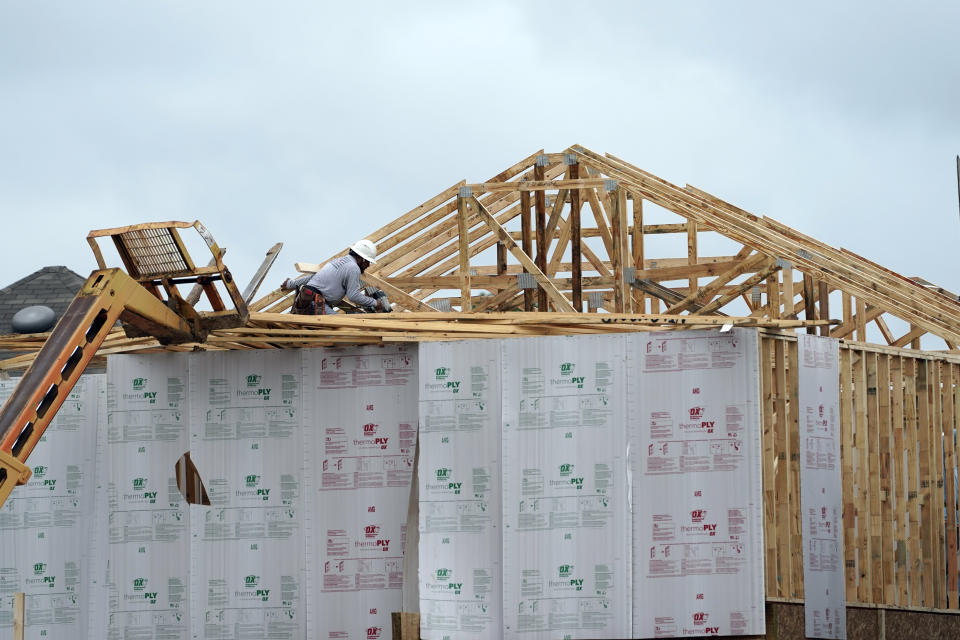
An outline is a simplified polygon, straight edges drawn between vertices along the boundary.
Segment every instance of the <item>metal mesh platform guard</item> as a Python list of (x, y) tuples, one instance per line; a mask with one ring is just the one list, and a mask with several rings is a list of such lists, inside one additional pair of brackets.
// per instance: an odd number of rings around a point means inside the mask
[(181, 273), (189, 273), (192, 269), (173, 234), (177, 232), (171, 228), (157, 228), (155, 229), (139, 229), (123, 233), (119, 236), (139, 276), (168, 275), (175, 275)]

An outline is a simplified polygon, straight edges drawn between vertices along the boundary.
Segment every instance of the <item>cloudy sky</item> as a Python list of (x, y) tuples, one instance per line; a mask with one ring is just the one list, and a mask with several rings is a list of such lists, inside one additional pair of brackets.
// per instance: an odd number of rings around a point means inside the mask
[(481, 182), (539, 148), (557, 152), (574, 143), (615, 154), (676, 183), (696, 185), (757, 214), (769, 215), (835, 246), (844, 246), (906, 275), (920, 275), (956, 291), (960, 286), (955, 254), (960, 234), (955, 156), (960, 150), (960, 4), (941, 2), (805, 2), (792, 5), (766, 2), (338, 2), (35, 2), (0, 0), (0, 287), (45, 265), (63, 264), (85, 275), (96, 266), (83, 238), (90, 229), (157, 220), (202, 220), (228, 250), (227, 261), (242, 284), (249, 279), (270, 244), (286, 243), (270, 281), (280, 281), (296, 261), (319, 261), (460, 179)]

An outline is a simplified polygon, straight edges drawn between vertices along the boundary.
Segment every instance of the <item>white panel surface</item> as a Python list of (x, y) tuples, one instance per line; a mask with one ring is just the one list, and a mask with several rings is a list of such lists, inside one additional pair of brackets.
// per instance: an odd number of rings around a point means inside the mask
[[(103, 414), (102, 402), (105, 391), (105, 375), (89, 374), (81, 377), (29, 458), (33, 474), (27, 485), (16, 487), (0, 513), (0, 603), (0, 638), (12, 638), (12, 602), (15, 591), (27, 594), (25, 638), (86, 637), (92, 567), (87, 562), (93, 521), (93, 496), (97, 425)], [(9, 397), (19, 379), (0, 380), (0, 406)]]
[(625, 465), (626, 460), (625, 397), (626, 389), (625, 340), (622, 336), (580, 336), (503, 341), (503, 502), (504, 632), (506, 638), (624, 638), (630, 636), (630, 524)]
[(839, 340), (800, 333), (798, 337), (798, 391), (802, 464), (801, 469), (801, 500), (804, 572), (805, 628), (807, 638), (846, 639), (845, 582), (843, 556), (842, 491), (840, 460), (839, 371)]
[(480, 640), (499, 637), (502, 631), (501, 518), (501, 350), (500, 341), (482, 340), (477, 341), (424, 343), (420, 347), (420, 419), (419, 498), (420, 564), (419, 587), (422, 637), (428, 640), (451, 638)]
[(299, 351), (254, 351), (192, 354), (190, 358), (191, 414), (190, 454), (206, 486), (211, 507), (192, 507), (191, 579), (194, 592), (193, 637), (229, 640), (260, 638), (291, 640), (305, 637), (305, 615), (301, 590), (304, 562), (302, 481), (303, 441), (300, 416), (301, 358)]
[(758, 364), (758, 340), (756, 331), (735, 329), (729, 332), (691, 331), (640, 334), (629, 337), (637, 356), (630, 359), (635, 366), (631, 382), (631, 466), (633, 477), (633, 635), (639, 638), (715, 635), (763, 635), (764, 629), (761, 445)]
[(304, 371), (308, 506), (312, 512), (307, 548), (309, 603), (308, 637), (323, 640), (384, 640), (391, 635), (391, 612), (400, 610), (403, 561), (403, 544), (417, 428), (417, 350), (403, 345), (304, 350)]
[(177, 488), (174, 468), (177, 460), (189, 447), (187, 428), (188, 416), (187, 361), (182, 354), (112, 355), (108, 360), (107, 401), (108, 411), (106, 429), (100, 432), (104, 455), (100, 457), (98, 490), (106, 494), (106, 524), (109, 603), (108, 638), (176, 639), (189, 637), (189, 533), (187, 504)]

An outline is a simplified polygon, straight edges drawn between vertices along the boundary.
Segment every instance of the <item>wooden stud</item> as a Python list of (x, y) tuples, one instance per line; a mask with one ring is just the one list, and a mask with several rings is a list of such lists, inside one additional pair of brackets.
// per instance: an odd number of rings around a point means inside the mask
[(620, 241), (622, 228), (623, 213), (620, 207), (620, 199), (617, 193), (618, 187), (614, 187), (608, 190), (609, 203), (611, 210), (611, 233), (613, 240), (613, 251), (611, 255), (614, 277), (614, 307), (616, 313), (624, 313), (625, 291), (623, 267), (624, 263), (622, 250), (624, 244)]
[[(822, 318), (830, 318), (829, 303), (829, 286), (827, 282), (821, 279), (818, 283), (819, 317)], [(821, 327), (820, 332), (821, 337), (829, 335), (829, 327)]]
[(17, 592), (14, 594), (13, 611), (13, 634), (14, 640), (24, 640), (25, 634), (25, 592)]
[(788, 494), (790, 503), (791, 573), (790, 598), (802, 598), (804, 593), (802, 515), (800, 479), (801, 471), (801, 461), (798, 369), (799, 371), (798, 344), (795, 340), (787, 343), (787, 375), (789, 447), (789, 471)]
[(868, 452), (867, 406), (866, 357), (863, 351), (855, 351), (853, 355), (854, 393), (854, 438), (856, 449), (856, 474), (855, 478), (856, 490), (858, 573), (858, 602), (872, 602), (872, 594), (873, 566), (871, 560), (872, 553), (870, 531), (870, 503), (869, 499), (870, 471)]
[[(578, 189), (571, 189), (569, 193), (570, 197), (570, 211), (569, 215), (571, 232), (571, 259), (572, 265), (571, 276), (573, 281), (572, 304), (577, 311), (583, 311), (583, 305), (581, 275), (581, 250), (582, 242), (581, 238), (580, 193)], [(572, 180), (579, 178), (579, 166), (574, 155), (572, 161), (568, 165), (567, 169), (568, 177)]]
[(768, 317), (772, 319), (776, 319), (780, 317), (780, 301), (779, 273), (774, 272), (767, 279), (767, 305), (766, 312)]
[(934, 598), (935, 544), (935, 522), (939, 521), (940, 506), (935, 504), (933, 498), (932, 475), (932, 430), (929, 401), (929, 363), (925, 360), (918, 360), (916, 364), (917, 368), (918, 448), (920, 488), (920, 527), (919, 536), (921, 543), (923, 605), (931, 608), (937, 606)]
[[(804, 274), (803, 279), (803, 295), (805, 306), (805, 319), (810, 320), (817, 319), (815, 301), (815, 291), (813, 278), (809, 274)], [(807, 334), (815, 333), (815, 330), (808, 329)]]
[[(535, 262), (538, 269), (542, 274), (547, 272), (547, 255), (549, 250), (548, 241), (546, 237), (546, 204), (544, 191), (536, 191), (534, 196), (535, 206), (536, 243), (537, 249)], [(545, 156), (538, 156), (534, 169), (534, 180), (542, 181), (547, 160)], [(542, 312), (548, 311), (547, 293), (545, 288), (541, 286), (538, 290), (538, 296), (537, 311)]]
[(917, 406), (917, 369), (918, 359), (903, 357), (904, 395), (903, 401), (905, 424), (908, 486), (907, 501), (909, 534), (908, 541), (909, 574), (910, 584), (910, 606), (923, 606), (923, 586), (922, 579), (923, 567), (921, 549), (921, 506), (919, 438), (919, 424)]
[(933, 503), (937, 507), (931, 509), (933, 517), (933, 545), (935, 574), (934, 595), (935, 606), (939, 608), (947, 608), (947, 591), (945, 580), (947, 570), (945, 529), (942, 523), (945, 516), (946, 507), (943, 466), (943, 413), (941, 383), (941, 364), (936, 361), (929, 361), (928, 401), (930, 406), (931, 438), (931, 484)]
[(776, 453), (775, 478), (778, 570), (779, 582), (779, 596), (790, 597), (792, 584), (792, 555), (794, 551), (791, 545), (790, 526), (791, 521), (789, 492), (791, 488), (790, 459), (790, 444), (787, 409), (788, 394), (786, 368), (786, 346), (784, 341), (778, 340), (774, 342), (774, 369), (776, 394), (774, 403), (775, 415), (775, 449)]
[(861, 298), (856, 298), (856, 328), (855, 339), (856, 341), (865, 342), (867, 341), (866, 332), (866, 302)]
[[(633, 222), (631, 233), (633, 264), (638, 271), (643, 268), (645, 261), (643, 215), (643, 202), (642, 197), (636, 194), (632, 194)], [(644, 291), (631, 287), (631, 293), (633, 297), (635, 311), (644, 312), (645, 306), (645, 296)]]
[(883, 589), (881, 603), (892, 604), (896, 601), (896, 577), (894, 517), (894, 477), (892, 473), (892, 435), (890, 379), (890, 356), (883, 354), (877, 354), (876, 393), (878, 412), (879, 495), (880, 507)]
[(791, 263), (785, 262), (781, 272), (782, 287), (781, 296), (781, 300), (783, 308), (783, 313), (782, 317), (788, 319), (794, 318), (793, 310), (795, 294), (793, 276), (793, 268)]
[(947, 608), (960, 608), (960, 592), (958, 592), (958, 582), (960, 578), (958, 571), (958, 537), (960, 530), (958, 525), (957, 492), (956, 482), (957, 474), (957, 465), (955, 421), (957, 416), (954, 386), (959, 382), (957, 376), (960, 366), (947, 363), (943, 364), (942, 394), (942, 428), (944, 451), (945, 480), (944, 487), (946, 507), (945, 522), (946, 544)]
[[(775, 487), (777, 460), (777, 452), (775, 446), (775, 434), (776, 426), (774, 400), (776, 393), (774, 378), (773, 338), (763, 336), (761, 340), (760, 369), (762, 394), (763, 430), (762, 434), (763, 446), (763, 462), (762, 466), (764, 494), (764, 519), (766, 582), (766, 595), (777, 597), (780, 593), (777, 554), (776, 498)], [(660, 302), (655, 298), (651, 298), (651, 302), (655, 301)]]
[[(697, 236), (697, 222), (694, 220), (687, 220), (687, 254), (688, 264), (693, 265), (697, 264), (698, 247)], [(694, 295), (698, 287), (698, 279), (692, 276), (689, 281), (689, 295)]]
[(909, 606), (909, 589), (907, 551), (908, 530), (907, 511), (907, 480), (904, 462), (906, 444), (904, 422), (903, 389), (903, 371), (902, 358), (898, 356), (891, 356), (890, 368), (891, 404), (893, 435), (892, 455), (893, 461), (894, 495), (896, 510), (896, 527), (894, 547), (897, 597), (889, 603), (904, 606)]
[(881, 463), (878, 391), (878, 355), (873, 352), (863, 352), (866, 374), (866, 457), (869, 467), (868, 484), (865, 488), (867, 492), (869, 504), (869, 518), (868, 527), (870, 540), (869, 555), (871, 581), (871, 602), (879, 604), (883, 602), (885, 576), (883, 571), (884, 565), (884, 548), (882, 532), (881, 491)]
[(851, 349), (840, 349), (840, 413), (841, 435), (841, 471), (843, 503), (844, 551), (846, 601), (853, 602), (857, 601), (857, 584), (858, 580), (857, 561), (857, 545), (856, 528), (857, 518), (855, 498), (855, 446), (853, 430), (853, 377)]
[[(531, 221), (531, 201), (530, 192), (524, 190), (521, 194), (521, 247), (524, 253), (529, 256), (533, 254), (533, 247)], [(531, 289), (525, 289), (523, 293), (523, 310), (529, 312), (533, 310), (533, 301), (534, 291)], [(527, 272), (524, 267), (524, 272)]]
[(464, 196), (458, 196), (458, 224), (459, 232), (458, 236), (459, 250), (459, 278), (461, 294), (461, 311), (472, 311), (471, 288), (471, 277), (469, 263), (469, 219), (468, 198)]

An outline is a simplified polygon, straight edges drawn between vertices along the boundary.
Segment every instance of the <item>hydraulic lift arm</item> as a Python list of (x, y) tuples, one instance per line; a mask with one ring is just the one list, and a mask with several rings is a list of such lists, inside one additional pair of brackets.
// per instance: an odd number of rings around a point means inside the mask
[[(162, 343), (202, 342), (211, 328), (242, 325), (247, 319), (247, 309), (221, 259), (222, 252), (200, 223), (174, 223), (153, 223), (91, 233), (89, 239), (107, 235), (113, 238), (127, 267), (136, 277), (116, 268), (95, 270), (71, 303), (0, 412), (0, 508), (17, 484), (26, 484), (32, 474), (25, 462), (84, 370), (118, 320), (123, 322), (128, 334), (156, 336)], [(197, 269), (187, 255), (176, 229), (196, 226), (213, 253), (217, 266)], [(176, 284), (196, 282), (203, 286), (214, 308), (212, 313), (197, 312), (177, 293)], [(212, 280), (222, 280), (237, 307), (237, 311), (226, 311), (212, 284)], [(168, 300), (162, 300), (158, 284), (167, 292)], [(95, 249), (98, 264), (104, 266), (99, 250)]]

